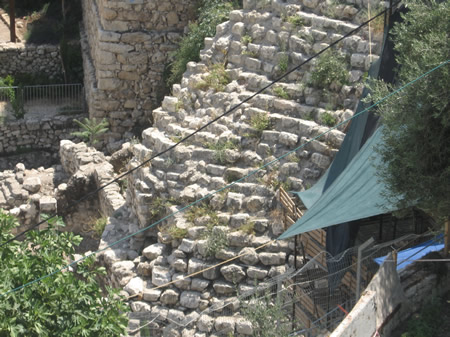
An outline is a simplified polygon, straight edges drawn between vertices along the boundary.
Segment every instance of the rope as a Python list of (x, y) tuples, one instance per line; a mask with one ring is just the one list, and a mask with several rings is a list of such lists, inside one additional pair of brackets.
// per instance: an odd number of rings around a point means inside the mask
[(415, 83), (431, 73), (442, 67), (450, 62), (450, 60), (447, 60), (396, 90), (387, 95), (375, 103), (360, 112), (330, 128), (326, 131), (320, 134), (294, 149), (279, 157), (256, 169), (245, 176), (215, 191), (210, 193), (173, 213), (172, 213), (150, 225), (141, 229), (135, 233), (129, 234), (103, 248), (85, 256), (50, 273), (1, 294), (0, 297), (2, 297), (20, 290), (35, 283), (39, 282), (44, 279), (52, 276), (90, 257), (108, 249), (120, 243), (155, 226), (165, 220), (177, 214), (182, 212), (186, 209), (193, 206), (214, 195), (244, 180), (289, 155), (297, 151), (335, 129), (369, 110), (388, 99), (394, 95)]
[[(358, 31), (363, 27), (387, 11), (387, 9), (384, 10), (372, 18), (366, 21), (359, 26), (348, 33), (317, 53), (279, 77), (267, 85), (228, 110), (211, 121), (202, 126), (192, 133), (184, 137), (178, 142), (166, 149), (156, 154), (132, 169), (120, 175), (116, 178), (102, 186), (87, 194), (77, 201), (67, 207), (64, 211), (66, 212), (85, 200), (112, 184), (117, 182), (140, 168), (146, 165), (155, 158), (159, 157), (172, 150), (180, 144), (186, 141), (209, 126), (221, 119), (266, 90), (283, 79), (293, 72), (297, 70), (340, 42)], [(59, 215), (55, 213), (45, 220), (43, 220), (1, 244), (0, 247), (1, 247), (17, 239), (26, 233), (36, 228), (47, 221)]]

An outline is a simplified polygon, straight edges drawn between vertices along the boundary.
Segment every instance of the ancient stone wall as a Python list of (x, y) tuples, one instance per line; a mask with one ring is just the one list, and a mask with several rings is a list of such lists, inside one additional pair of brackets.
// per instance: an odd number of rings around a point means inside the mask
[(79, 131), (79, 127), (73, 122), (74, 118), (78, 119), (82, 117), (81, 115), (73, 115), (69, 116), (63, 115), (58, 116), (42, 118), (25, 119), (0, 123), (0, 155), (11, 154), (25, 150), (32, 150), (43, 149), (58, 152), (60, 140), (67, 139), (74, 139), (75, 137), (70, 135), (73, 131)]
[(149, 124), (152, 109), (156, 108), (164, 87), (163, 73), (171, 52), (176, 49), (184, 28), (193, 17), (193, 8), (194, 0), (145, 1), (141, 0), (114, 1), (110, 0), (83, 0), (84, 27), (86, 39), (84, 47), (85, 84), (90, 116), (101, 118), (106, 117), (110, 124), (109, 143), (131, 135), (126, 132)]
[[(143, 131), (142, 144), (132, 144), (133, 157), (127, 168), (134, 170), (127, 178), (128, 186), (125, 205), (111, 218), (100, 243), (100, 249), (132, 233), (136, 235), (99, 254), (99, 260), (108, 268), (111, 285), (124, 288), (130, 297), (130, 332), (155, 319), (151, 336), (223, 335), (244, 336), (253, 334), (251, 324), (239, 315), (239, 304), (235, 297), (274, 277), (285, 273), (293, 267), (294, 256), (292, 240), (274, 240), (286, 229), (277, 195), (280, 184), (298, 192), (315, 183), (326, 170), (344, 139), (344, 125), (311, 142), (315, 138), (328, 131), (329, 127), (350, 117), (363, 89), (362, 77), (377, 56), (368, 54), (380, 51), (380, 41), (369, 37), (365, 29), (342, 41), (340, 51), (345, 55), (348, 83), (332, 83), (320, 89), (310, 84), (310, 78), (316, 70), (314, 62), (304, 66), (262, 93), (193, 135), (189, 140), (138, 168), (139, 164), (166, 150), (267, 85), (287, 69), (299, 64), (358, 26), (357, 14), (363, 11), (354, 1), (331, 14), (317, 1), (262, 1), (243, 0), (244, 8), (230, 12), (230, 20), (219, 25), (215, 37), (207, 38), (198, 63), (190, 62), (181, 83), (173, 86), (173, 96), (166, 96), (160, 107), (152, 112), (153, 127)], [(228, 78), (222, 88), (211, 83), (221, 65)], [(203, 205), (196, 204), (198, 214), (184, 208), (201, 198)], [(267, 120), (267, 125), (258, 129), (257, 120)], [(326, 123), (324, 115), (332, 119), (334, 123)]]
[(62, 74), (62, 65), (59, 46), (55, 45), (32, 45), (21, 43), (0, 43), (0, 77), (25, 73), (30, 74), (45, 74), (50, 78), (57, 76)]

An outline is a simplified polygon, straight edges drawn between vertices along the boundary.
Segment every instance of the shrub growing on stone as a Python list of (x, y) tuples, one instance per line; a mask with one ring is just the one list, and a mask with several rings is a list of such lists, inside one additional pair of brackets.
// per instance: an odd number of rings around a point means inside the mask
[(215, 35), (217, 25), (227, 20), (229, 13), (233, 8), (237, 8), (239, 5), (236, 1), (210, 0), (201, 0), (198, 12), (199, 14), (198, 21), (189, 26), (189, 32), (181, 41), (178, 49), (173, 55), (173, 62), (169, 65), (170, 69), (170, 74), (167, 80), (167, 84), (170, 86), (181, 81), (182, 76), (186, 69), (187, 63), (191, 61), (198, 62), (200, 59), (200, 50), (204, 48), (204, 39)]
[(229, 75), (227, 73), (224, 64), (214, 64), (211, 69), (209, 74), (204, 78), (204, 80), (197, 85), (197, 89), (204, 90), (213, 89), (217, 92), (220, 92), (224, 90), (226, 85), (230, 83), (231, 80)]
[(280, 297), (272, 298), (269, 293), (259, 297), (257, 293), (246, 303), (241, 303), (242, 308), (241, 312), (245, 318), (252, 323), (253, 331), (253, 336), (258, 337), (271, 337), (275, 336), (282, 337), (288, 337), (292, 329), (290, 329), (291, 325), (289, 322), (284, 322), (287, 316), (283, 309), (282, 301)]
[(311, 84), (315, 87), (324, 89), (329, 87), (333, 82), (339, 85), (343, 85), (347, 83), (348, 79), (348, 75), (347, 62), (345, 56), (334, 51), (326, 51), (319, 57), (317, 63), (314, 68), (311, 75)]

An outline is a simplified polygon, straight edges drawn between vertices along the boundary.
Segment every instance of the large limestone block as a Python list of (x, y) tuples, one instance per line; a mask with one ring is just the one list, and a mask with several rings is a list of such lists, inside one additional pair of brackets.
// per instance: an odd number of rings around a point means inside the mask
[(171, 274), (168, 268), (161, 267), (159, 266), (155, 266), (152, 270), (152, 283), (156, 286), (164, 285), (165, 284), (170, 282), (171, 280)]
[(36, 193), (40, 190), (41, 186), (41, 181), (39, 177), (32, 177), (24, 179), (23, 188), (28, 191), (32, 193)]
[(195, 309), (199, 306), (200, 298), (201, 300), (200, 294), (199, 292), (193, 291), (185, 291), (181, 293), (180, 300), (180, 304), (185, 307), (191, 309)]
[(278, 253), (271, 253), (263, 252), (258, 255), (261, 262), (265, 265), (280, 265), (285, 263), (286, 259), (286, 253), (282, 252)]
[(130, 294), (130, 296), (131, 296), (143, 293), (144, 287), (144, 282), (142, 278), (138, 277), (135, 277), (131, 279), (125, 287), (124, 290)]
[(214, 328), (215, 326), (216, 331), (219, 331), (224, 334), (234, 334), (235, 326), (235, 318), (226, 316), (221, 316), (223, 317), (218, 317), (215, 321)]
[(149, 261), (153, 260), (160, 256), (164, 255), (167, 249), (167, 247), (165, 244), (159, 243), (155, 243), (157, 244), (153, 244), (145, 248), (142, 253)]
[(161, 303), (165, 305), (173, 305), (177, 303), (179, 298), (179, 292), (178, 292), (175, 290), (171, 289), (167, 289), (161, 294), (160, 299)]
[(238, 283), (244, 279), (246, 275), (244, 268), (235, 264), (231, 264), (223, 267), (219, 269), (221, 273), (227, 281), (234, 283)]

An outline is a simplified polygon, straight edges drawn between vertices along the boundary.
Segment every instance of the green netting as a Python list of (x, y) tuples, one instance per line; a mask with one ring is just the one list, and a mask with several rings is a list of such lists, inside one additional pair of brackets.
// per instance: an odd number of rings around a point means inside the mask
[(294, 224), (284, 233), (278, 239), (283, 239), (309, 231), (359, 219), (390, 212), (396, 210), (394, 206), (385, 199), (382, 194), (385, 189), (385, 185), (379, 181), (376, 175), (376, 167), (381, 165), (380, 155), (373, 148), (382, 145), (382, 127), (379, 127), (349, 163), (345, 169), (334, 181), (326, 191), (317, 200), (299, 220)]

